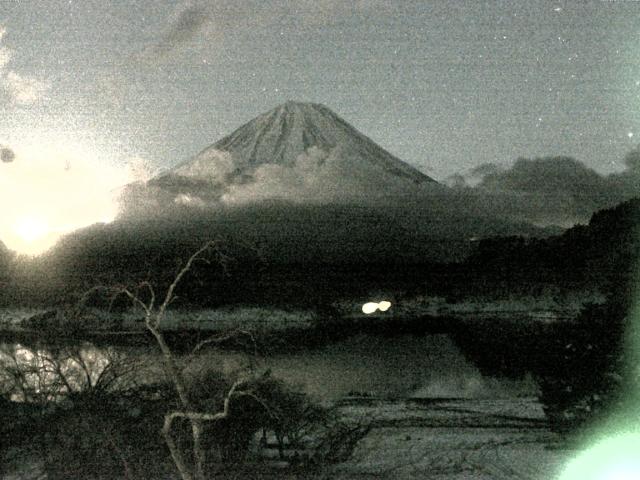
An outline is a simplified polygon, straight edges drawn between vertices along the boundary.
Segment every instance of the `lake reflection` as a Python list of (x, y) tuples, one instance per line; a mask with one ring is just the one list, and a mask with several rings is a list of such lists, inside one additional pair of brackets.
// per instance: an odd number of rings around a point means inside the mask
[(134, 386), (144, 370), (136, 357), (121, 349), (114, 347), (96, 347), (90, 344), (56, 346), (46, 345), (29, 346), (19, 343), (0, 343), (0, 394), (14, 401), (24, 401), (36, 403), (44, 403), (61, 398), (71, 393), (97, 389), (106, 390), (121, 390), (125, 385)]
[[(482, 376), (476, 367), (467, 361), (447, 335), (401, 335), (393, 337), (359, 335), (319, 348), (291, 353), (252, 357), (239, 353), (215, 350), (201, 352), (196, 355), (179, 357), (187, 372), (210, 368), (230, 373), (252, 366), (261, 369), (270, 368), (274, 375), (298, 386), (318, 400), (331, 401), (353, 393), (387, 397), (433, 397), (488, 398), (535, 395), (536, 385), (531, 379), (515, 380), (496, 379)], [(0, 344), (0, 386), (3, 394), (15, 400), (42, 402), (60, 397), (68, 392), (98, 388), (116, 389), (163, 379), (161, 358), (154, 346), (126, 347), (97, 347), (87, 343), (69, 346), (28, 346), (17, 343)]]

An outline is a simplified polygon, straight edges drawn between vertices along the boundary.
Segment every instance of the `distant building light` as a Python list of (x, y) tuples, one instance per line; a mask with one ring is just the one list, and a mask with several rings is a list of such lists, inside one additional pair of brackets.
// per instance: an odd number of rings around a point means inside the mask
[(386, 312), (391, 306), (391, 302), (387, 301), (383, 301), (379, 302), (371, 302), (365, 303), (362, 307), (362, 312), (368, 315), (376, 312), (377, 311)]
[(378, 308), (378, 303), (374, 302), (368, 302), (363, 305), (362, 308), (363, 313), (367, 314), (371, 314), (375, 312)]
[(391, 306), (391, 302), (387, 301), (382, 301), (378, 303), (378, 309), (383, 312), (387, 311)]

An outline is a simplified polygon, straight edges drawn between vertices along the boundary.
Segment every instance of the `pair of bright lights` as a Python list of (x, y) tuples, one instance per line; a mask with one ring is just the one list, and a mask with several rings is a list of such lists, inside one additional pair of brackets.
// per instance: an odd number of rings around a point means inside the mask
[(377, 311), (386, 312), (391, 306), (391, 302), (387, 301), (383, 301), (379, 302), (371, 302), (365, 303), (362, 307), (362, 311), (366, 314), (371, 314)]

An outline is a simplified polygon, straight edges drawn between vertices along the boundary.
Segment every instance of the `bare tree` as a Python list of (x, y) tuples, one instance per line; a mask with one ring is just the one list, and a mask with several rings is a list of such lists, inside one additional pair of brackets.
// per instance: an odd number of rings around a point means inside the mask
[[(237, 380), (231, 387), (225, 397), (222, 411), (215, 413), (197, 411), (189, 397), (187, 385), (183, 372), (166, 341), (161, 328), (162, 321), (168, 307), (175, 298), (176, 289), (184, 277), (191, 269), (196, 261), (202, 258), (207, 251), (214, 250), (218, 256), (218, 260), (224, 263), (225, 257), (218, 247), (218, 242), (209, 241), (193, 253), (179, 271), (167, 289), (161, 302), (157, 303), (157, 296), (155, 290), (150, 282), (142, 282), (133, 290), (126, 287), (116, 287), (114, 298), (119, 294), (123, 294), (130, 298), (132, 302), (144, 311), (146, 328), (153, 336), (161, 352), (166, 373), (175, 388), (181, 408), (165, 415), (162, 433), (173, 460), (183, 480), (204, 480), (205, 476), (204, 468), (206, 460), (206, 453), (202, 444), (203, 426), (204, 422), (214, 422), (213, 428), (222, 423), (230, 416), (230, 402), (239, 397), (250, 397), (270, 415), (276, 417), (275, 412), (261, 399), (249, 390), (242, 388), (249, 382), (244, 379)], [(192, 435), (192, 462), (188, 461), (184, 452), (178, 445), (172, 433), (173, 422), (179, 418), (187, 419), (190, 423)], [(196, 350), (207, 344), (220, 342), (231, 337), (228, 334), (212, 338), (198, 344)], [(139, 294), (146, 290), (148, 295), (144, 300)], [(248, 335), (245, 331), (240, 330), (235, 333)]]

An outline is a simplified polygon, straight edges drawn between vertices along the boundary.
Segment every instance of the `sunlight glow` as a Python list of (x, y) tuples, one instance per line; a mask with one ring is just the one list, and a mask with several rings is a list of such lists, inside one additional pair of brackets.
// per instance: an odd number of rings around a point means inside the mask
[(47, 234), (49, 227), (46, 222), (38, 218), (28, 217), (20, 219), (13, 229), (25, 242), (32, 243)]
[(112, 221), (118, 213), (118, 207), (114, 190), (129, 180), (126, 168), (114, 166), (89, 149), (70, 144), (48, 144), (42, 143), (15, 147), (15, 161), (0, 164), (0, 199), (2, 211), (0, 218), (0, 240), (9, 248), (21, 254), (38, 255), (53, 246), (62, 235), (94, 223)]

